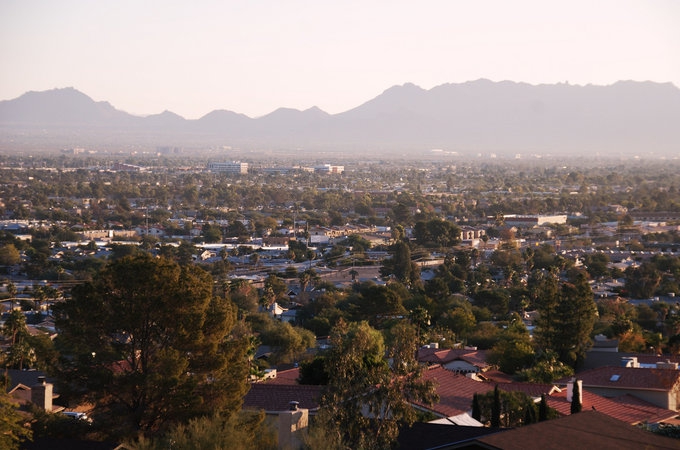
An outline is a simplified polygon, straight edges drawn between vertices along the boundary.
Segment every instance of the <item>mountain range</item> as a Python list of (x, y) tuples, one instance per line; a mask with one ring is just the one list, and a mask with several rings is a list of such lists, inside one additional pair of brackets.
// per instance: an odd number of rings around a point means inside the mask
[(15, 99), (0, 101), (0, 150), (7, 152), (26, 149), (90, 148), (155, 148), (161, 146), (193, 148), (264, 148), (309, 151), (334, 151), (356, 154), (396, 152), (415, 155), (434, 149), (460, 154), (495, 153), (501, 155), (650, 155), (677, 158), (680, 154), (680, 89), (670, 83), (621, 81), (607, 86), (556, 84), (533, 85), (506, 81), (498, 83), (483, 79), (459, 84), (445, 84), (426, 90), (410, 83), (389, 88), (378, 96), (348, 111), (331, 115), (315, 107), (303, 111), (281, 108), (257, 119), (226, 110), (215, 110), (198, 119), (189, 120), (169, 111), (145, 117), (136, 116), (117, 109), (107, 102), (96, 102), (74, 87), (27, 93)]

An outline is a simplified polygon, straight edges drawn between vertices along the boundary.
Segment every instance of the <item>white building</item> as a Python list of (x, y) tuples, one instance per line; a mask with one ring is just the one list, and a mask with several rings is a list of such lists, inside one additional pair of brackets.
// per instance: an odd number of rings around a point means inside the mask
[(335, 173), (340, 174), (344, 172), (344, 166), (340, 166), (328, 164), (323, 164), (325, 165), (314, 167), (314, 171), (318, 173), (327, 173), (325, 174)]
[(236, 162), (210, 162), (208, 165), (208, 169), (212, 172), (224, 173), (243, 174), (248, 174), (248, 163)]

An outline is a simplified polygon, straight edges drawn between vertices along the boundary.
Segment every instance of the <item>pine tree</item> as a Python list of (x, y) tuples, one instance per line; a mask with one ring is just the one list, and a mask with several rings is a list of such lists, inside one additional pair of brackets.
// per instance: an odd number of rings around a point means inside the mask
[(497, 384), (494, 389), (494, 394), (491, 415), (491, 427), (497, 428), (500, 427), (501, 413), (501, 405), (500, 394), (499, 389)]
[(530, 282), (537, 297), (537, 308), (540, 315), (534, 335), (538, 346), (544, 351), (552, 351), (556, 352), (560, 361), (574, 368), (581, 364), (585, 357), (585, 353), (591, 344), (590, 335), (596, 319), (597, 310), (591, 289), (584, 274), (578, 271), (572, 271), (569, 282), (558, 282), (555, 275), (539, 272), (533, 274)]
[(547, 420), (548, 420), (548, 407), (546, 398), (545, 394), (541, 394), (541, 400), (539, 406), (539, 410), (538, 421), (541, 422)]
[(476, 392), (473, 396), (472, 411), (472, 418), (478, 421), (481, 421), (481, 409), (479, 400), (479, 396)]
[(528, 425), (534, 423), (536, 423), (537, 419), (536, 414), (536, 409), (534, 405), (527, 405), (526, 409), (525, 410), (525, 414), (524, 425)]
[(247, 346), (244, 338), (229, 335), (236, 322), (236, 306), (225, 298), (213, 296), (213, 281), (208, 273), (193, 265), (181, 266), (176, 262), (142, 253), (113, 261), (101, 271), (93, 281), (73, 288), (72, 298), (56, 306), (55, 313), (60, 334), (58, 338), (64, 353), (61, 377), (77, 389), (87, 389), (104, 417), (109, 411), (111, 423), (121, 428), (113, 432), (123, 435), (140, 431), (154, 432), (172, 423), (215, 412), (226, 413), (239, 410), (248, 387), (246, 380), (248, 371)]
[(570, 409), (571, 414), (577, 413), (582, 411), (582, 407), (581, 398), (580, 388), (578, 380), (575, 380), (573, 384), (572, 395), (572, 399)]

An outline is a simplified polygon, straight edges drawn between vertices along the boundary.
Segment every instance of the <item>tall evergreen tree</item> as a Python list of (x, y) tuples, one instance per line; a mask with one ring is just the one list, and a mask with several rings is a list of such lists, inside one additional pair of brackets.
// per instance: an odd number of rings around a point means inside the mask
[(243, 396), (247, 390), (246, 377), (248, 366), (244, 339), (228, 337), (236, 321), (236, 307), (227, 299), (212, 296), (213, 283), (209, 274), (194, 266), (181, 266), (175, 262), (143, 253), (113, 261), (92, 282), (75, 287), (72, 292), (72, 298), (55, 308), (57, 325), (61, 332), (58, 339), (64, 355), (61, 377), (76, 391), (87, 390), (103, 416), (109, 415), (112, 432), (122, 435), (139, 431), (153, 432), (171, 423), (214, 412), (228, 412), (240, 409)]
[(539, 288), (537, 302), (539, 317), (535, 333), (536, 342), (540, 349), (546, 351), (552, 350), (556, 352), (560, 361), (575, 368), (581, 364), (585, 357), (585, 353), (591, 344), (590, 335), (596, 319), (597, 311), (592, 291), (583, 272), (572, 272), (569, 282), (558, 283), (555, 277), (543, 275), (537, 284)]
[(534, 405), (527, 405), (525, 411), (524, 425), (530, 425), (528, 424), (536, 423), (537, 419), (536, 413), (536, 409)]
[(539, 411), (538, 420), (539, 422), (543, 421), (548, 420), (548, 407), (545, 393), (541, 395), (541, 400), (539, 404)]
[(494, 394), (492, 407), (491, 414), (491, 427), (497, 428), (500, 427), (501, 417), (501, 407), (502, 409), (499, 388), (497, 384), (494, 389)]
[(572, 398), (570, 408), (570, 413), (572, 414), (577, 413), (582, 411), (582, 404), (581, 399), (580, 384), (578, 380), (574, 380), (572, 392)]
[(471, 415), (473, 419), (478, 420), (476, 421), (481, 421), (481, 409), (479, 401), (479, 396), (476, 392), (473, 396), (472, 411)]

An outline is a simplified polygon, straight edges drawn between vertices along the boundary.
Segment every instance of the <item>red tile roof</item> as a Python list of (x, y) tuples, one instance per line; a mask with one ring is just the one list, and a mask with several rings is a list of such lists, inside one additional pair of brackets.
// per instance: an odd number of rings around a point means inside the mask
[(299, 368), (293, 368), (288, 370), (278, 371), (275, 378), (266, 381), (267, 384), (288, 385), (298, 385), (297, 379), (299, 378)]
[(486, 361), (486, 351), (482, 350), (458, 349), (445, 349), (441, 350), (435, 349), (421, 348), (418, 352), (418, 361), (423, 363), (440, 364), (445, 364), (455, 360), (461, 360), (483, 369), (489, 367)]
[(299, 408), (314, 410), (318, 409), (323, 386), (299, 385), (287, 385), (268, 383), (254, 383), (244, 398), (244, 408), (249, 409), (260, 409), (271, 412), (276, 411), (284, 411), (288, 410), (290, 402), (294, 401), (299, 402)]
[(466, 412), (471, 409), (473, 395), (476, 393), (484, 393), (494, 389), (495, 384), (476, 381), (451, 371), (447, 370), (442, 367), (437, 365), (430, 368), (423, 372), (423, 379), (435, 381), (437, 394), (440, 398), (439, 402), (429, 407), (422, 405), (418, 405), (428, 409), (437, 414), (447, 417), (458, 415)]
[(544, 449), (566, 448), (571, 449), (597, 449), (628, 450), (651, 449), (680, 449), (680, 441), (651, 433), (623, 423), (596, 411), (585, 411), (580, 413), (538, 423), (482, 437), (476, 439), (477, 448), (489, 448), (511, 450)]
[(615, 389), (638, 389), (662, 391), (670, 391), (677, 385), (680, 380), (680, 370), (664, 369), (638, 368), (620, 367), (606, 366), (582, 372), (578, 374), (578, 379), (582, 380), (584, 387), (603, 387)]
[(539, 397), (542, 393), (549, 394), (554, 390), (554, 385), (544, 384), (518, 383), (498, 383), (477, 381), (437, 365), (430, 368), (423, 373), (423, 379), (435, 381), (437, 393), (441, 399), (438, 403), (426, 408), (437, 414), (448, 417), (464, 413), (471, 409), (472, 400), (475, 393), (484, 393), (492, 391), (497, 383), (500, 389), (509, 392), (521, 391), (533, 397)]
[[(650, 403), (628, 394), (612, 398), (606, 398), (584, 390), (582, 393), (582, 407), (584, 411), (593, 409), (606, 415), (626, 423), (633, 425), (646, 422), (655, 423), (668, 420), (677, 416), (678, 412), (658, 407)], [(555, 392), (547, 398), (548, 406), (555, 409), (562, 415), (570, 415), (571, 402), (567, 401), (567, 391), (565, 387), (561, 392)]]

